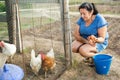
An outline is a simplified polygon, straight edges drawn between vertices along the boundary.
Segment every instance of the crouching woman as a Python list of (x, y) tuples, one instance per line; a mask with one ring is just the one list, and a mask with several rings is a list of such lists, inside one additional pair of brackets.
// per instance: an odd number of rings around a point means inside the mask
[(97, 53), (103, 51), (108, 45), (108, 36), (109, 38), (108, 34), (107, 29), (108, 24), (104, 17), (100, 14), (99, 15), (98, 11), (93, 3), (84, 2), (86, 3), (82, 3), (79, 7), (79, 11), (81, 16), (78, 20), (73, 34), (74, 34), (75, 39), (72, 43), (72, 51), (76, 53), (78, 53), (82, 56), (86, 58), (91, 57), (92, 57)]

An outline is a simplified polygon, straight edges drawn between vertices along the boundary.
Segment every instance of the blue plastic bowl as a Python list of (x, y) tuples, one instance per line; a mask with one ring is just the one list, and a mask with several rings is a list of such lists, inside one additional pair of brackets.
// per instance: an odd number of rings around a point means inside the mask
[(95, 54), (97, 55), (93, 56), (94, 64), (95, 64), (95, 68), (97, 73), (103, 75), (107, 75), (109, 73), (112, 60), (112, 56), (111, 56), (107, 54)]
[(24, 72), (23, 69), (16, 65), (12, 64), (6, 64), (5, 63), (4, 68), (0, 69), (0, 80), (22, 80), (24, 76)]

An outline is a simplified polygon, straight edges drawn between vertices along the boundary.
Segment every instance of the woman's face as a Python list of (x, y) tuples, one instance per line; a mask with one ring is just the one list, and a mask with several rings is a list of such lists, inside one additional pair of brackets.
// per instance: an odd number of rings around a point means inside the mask
[(80, 11), (81, 17), (85, 20), (83, 21), (87, 21), (90, 20), (92, 15), (92, 11), (90, 12), (83, 8), (81, 8)]

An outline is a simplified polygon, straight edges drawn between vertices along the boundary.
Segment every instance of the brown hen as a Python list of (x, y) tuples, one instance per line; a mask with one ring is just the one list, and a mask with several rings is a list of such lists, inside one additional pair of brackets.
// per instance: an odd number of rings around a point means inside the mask
[(42, 68), (45, 72), (45, 78), (46, 76), (46, 75), (49, 70), (52, 71), (54, 68), (56, 64), (55, 61), (53, 49), (51, 49), (46, 55), (42, 52), (40, 52), (42, 60)]

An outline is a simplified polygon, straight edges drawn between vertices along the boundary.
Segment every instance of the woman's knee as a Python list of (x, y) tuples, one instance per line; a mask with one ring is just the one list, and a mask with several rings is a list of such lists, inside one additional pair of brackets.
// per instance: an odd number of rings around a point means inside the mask
[(86, 49), (80, 48), (79, 53), (82, 54), (80, 55), (84, 57), (85, 55), (85, 54), (89, 53), (85, 50)]
[(72, 48), (72, 52), (76, 52), (76, 49), (73, 45)]
[(81, 56), (86, 57), (91, 57), (95, 55), (95, 52), (91, 52), (90, 50), (84, 49), (82, 48), (80, 51)]
[(76, 52), (77, 44), (76, 46), (76, 42), (75, 40), (72, 44), (72, 52)]

